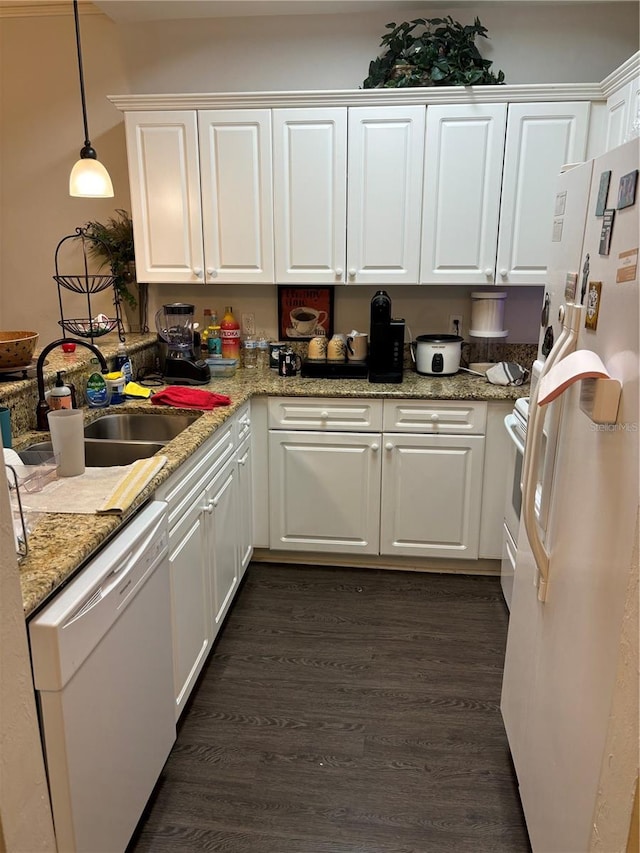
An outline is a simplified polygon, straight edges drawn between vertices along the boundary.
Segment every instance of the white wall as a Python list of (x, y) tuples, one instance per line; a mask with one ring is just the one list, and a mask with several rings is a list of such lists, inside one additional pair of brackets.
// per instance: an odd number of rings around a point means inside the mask
[[(358, 88), (367, 74), (369, 62), (379, 53), (380, 38), (388, 22), (415, 19), (416, 10), (354, 14), (249, 18), (225, 18), (130, 24), (122, 31), (131, 90), (139, 93), (188, 91), (197, 92)], [(638, 9), (635, 3), (485, 3), (423, 9), (422, 16), (450, 15), (463, 23), (472, 23), (476, 14), (488, 30), (489, 40), (478, 39), (478, 47), (485, 58), (493, 60), (493, 70), (504, 69), (507, 83), (598, 82), (638, 49)]]

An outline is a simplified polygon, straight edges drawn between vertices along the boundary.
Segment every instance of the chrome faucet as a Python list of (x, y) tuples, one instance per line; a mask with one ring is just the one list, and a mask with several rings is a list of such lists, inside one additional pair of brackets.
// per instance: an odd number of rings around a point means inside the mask
[(92, 352), (99, 360), (103, 373), (108, 372), (108, 365), (103, 355), (100, 351), (97, 346), (80, 339), (66, 337), (54, 341), (47, 345), (39, 354), (36, 366), (36, 373), (38, 392), (38, 401), (36, 409), (37, 430), (48, 430), (47, 412), (50, 408), (45, 399), (44, 378), (43, 374), (45, 358), (53, 349), (65, 343), (72, 343), (86, 348)]

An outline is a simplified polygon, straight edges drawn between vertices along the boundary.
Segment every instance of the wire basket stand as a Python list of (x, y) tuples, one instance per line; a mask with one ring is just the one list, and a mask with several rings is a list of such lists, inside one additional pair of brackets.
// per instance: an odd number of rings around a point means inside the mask
[[(68, 235), (61, 239), (56, 248), (55, 255), (55, 273), (53, 277), (57, 284), (60, 313), (59, 324), (65, 332), (81, 338), (90, 338), (92, 345), (95, 338), (101, 337), (117, 329), (120, 342), (125, 340), (119, 292), (115, 285), (116, 277), (112, 274), (100, 274), (90, 273), (87, 255), (92, 243), (100, 242), (104, 247), (107, 254), (111, 256), (110, 248), (98, 237), (89, 237), (85, 228), (77, 227), (74, 234)], [(80, 242), (83, 268), (83, 273), (61, 274), (59, 269), (60, 253), (65, 243), (71, 240)], [(86, 295), (87, 307), (87, 316), (80, 318), (65, 318), (62, 295), (64, 290)], [(110, 288), (113, 290), (113, 301), (115, 317), (94, 317), (91, 306), (91, 296)]]

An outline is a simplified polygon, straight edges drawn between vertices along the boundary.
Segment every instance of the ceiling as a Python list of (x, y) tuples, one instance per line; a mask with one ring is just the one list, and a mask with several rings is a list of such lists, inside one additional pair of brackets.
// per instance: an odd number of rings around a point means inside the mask
[[(395, 9), (421, 16), (448, 13), (452, 7), (470, 6), (476, 8), (484, 4), (500, 5), (521, 3), (531, 5), (555, 2), (558, 6), (558, 0), (430, 0), (426, 12), (424, 0), (78, 0), (82, 14), (103, 13), (118, 23), (226, 17), (293, 15), (326, 15), (373, 12), (381, 10), (392, 14)], [(72, 0), (0, 0), (0, 18), (34, 16), (68, 15), (72, 13)], [(560, 5), (589, 2), (604, 3), (617, 1), (613, 0), (560, 0)], [(637, 0), (616, 0), (619, 2), (637, 2)]]
[[(389, 13), (398, 8), (421, 16), (432, 14), (434, 10), (469, 5), (477, 6), (494, 0), (440, 0), (428, 2), (428, 12), (425, 12), (425, 2), (414, 0), (93, 0), (94, 5), (115, 21), (122, 23), (141, 21), (274, 15), (339, 14), (358, 13), (382, 10)], [(507, 0), (512, 3), (532, 3), (532, 0)], [(534, 2), (557, 2), (557, 0), (534, 0)], [(585, 2), (585, 0), (564, 0), (564, 2)], [(586, 2), (603, 2), (603, 0), (586, 0)], [(638, 0), (626, 0), (633, 3)]]

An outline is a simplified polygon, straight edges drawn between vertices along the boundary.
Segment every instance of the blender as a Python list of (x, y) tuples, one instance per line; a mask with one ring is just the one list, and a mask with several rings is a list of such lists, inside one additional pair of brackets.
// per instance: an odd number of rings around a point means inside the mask
[(199, 385), (208, 383), (210, 379), (210, 368), (206, 362), (196, 356), (194, 348), (194, 305), (182, 303), (171, 303), (163, 306), (155, 315), (156, 326), (160, 339), (166, 344), (167, 354), (164, 361), (163, 376), (173, 384), (186, 385)]

